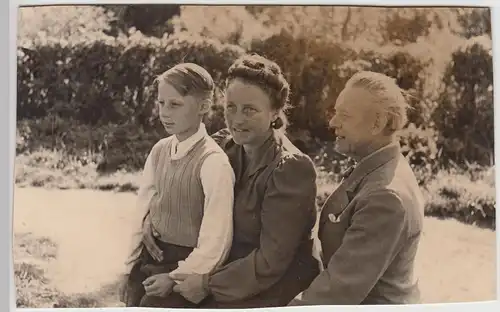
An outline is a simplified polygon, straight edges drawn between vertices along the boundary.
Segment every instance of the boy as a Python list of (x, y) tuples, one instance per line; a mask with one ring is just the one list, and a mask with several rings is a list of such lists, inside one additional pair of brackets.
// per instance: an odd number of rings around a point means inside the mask
[(223, 263), (226, 258), (232, 242), (232, 215), (234, 176), (233, 170), (225, 153), (207, 133), (202, 118), (209, 110), (215, 86), (210, 74), (200, 66), (190, 63), (182, 63), (165, 72), (157, 78), (158, 86), (158, 101), (159, 117), (167, 132), (172, 135), (157, 142), (146, 159), (143, 175), (143, 181), (138, 193), (138, 207), (141, 211), (142, 217), (135, 226), (131, 248), (120, 290), (121, 301), (129, 306), (169, 307), (173, 308), (192, 307), (197, 306), (171, 290), (180, 276), (208, 273)]

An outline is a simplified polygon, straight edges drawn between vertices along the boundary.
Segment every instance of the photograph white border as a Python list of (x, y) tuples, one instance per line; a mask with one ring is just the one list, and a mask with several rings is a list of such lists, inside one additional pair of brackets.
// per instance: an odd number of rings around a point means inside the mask
[[(16, 45), (17, 9), (19, 5), (87, 4), (95, 4), (101, 2), (112, 4), (125, 3), (165, 3), (172, 2), (184, 4), (216, 4), (220, 5), (233, 4), (272, 4), (276, 5), (305, 4), (341, 5), (438, 6), (487, 6), (492, 7), (492, 37), (494, 57), (494, 95), (499, 94), (500, 88), (500, 64), (497, 59), (500, 48), (500, 38), (498, 33), (500, 25), (500, 8), (499, 3), (493, 0), (487, 1), (461, 1), (457, 0), (439, 1), (403, 1), (393, 0), (377, 1), (373, 0), (343, 1), (228, 1), (221, 0), (187, 1), (167, 1), (151, 0), (135, 1), (129, 0), (87, 1), (81, 0), (66, 1), (62, 0), (0, 1), (0, 41), (6, 43), (9, 49), (1, 48), (0, 66), (1, 70), (0, 93), (8, 104), (6, 113), (0, 114), (0, 133), (1, 141), (7, 146), (0, 155), (0, 163), (2, 168), (0, 191), (0, 198), (3, 202), (0, 219), (3, 224), (0, 228), (4, 233), (0, 238), (0, 248), (2, 255), (0, 265), (0, 283), (2, 283), (0, 295), (0, 311), (15, 311), (15, 289), (13, 271), (12, 246), (14, 173), (16, 114), (16, 69), (17, 65), (16, 56)], [(500, 285), (498, 278), (498, 265), (497, 267), (497, 300), (484, 302), (428, 304), (401, 306), (333, 306), (295, 307), (261, 309), (261, 311), (286, 309), (290, 311), (307, 312), (335, 309), (335, 311), (368, 311), (372, 312), (401, 311), (448, 311), (452, 312), (469, 311), (500, 311), (500, 305), (498, 300)], [(59, 309), (26, 309), (18, 310), (29, 312), (45, 312), (66, 311), (70, 312), (121, 311), (134, 311), (157, 312), (159, 309), (133, 308)], [(495, 163), (497, 163), (500, 153), (500, 147), (495, 143)], [(499, 124), (499, 111), (495, 109), (494, 114), (495, 125)], [(500, 258), (500, 254), (498, 246), (499, 236), (497, 231), (497, 263)], [(495, 139), (500, 134), (495, 126)], [(185, 309), (169, 309), (169, 311), (185, 311)], [(499, 174), (496, 169), (495, 176), (498, 181)], [(498, 98), (494, 96), (495, 108)], [(496, 189), (497, 199), (500, 192)]]

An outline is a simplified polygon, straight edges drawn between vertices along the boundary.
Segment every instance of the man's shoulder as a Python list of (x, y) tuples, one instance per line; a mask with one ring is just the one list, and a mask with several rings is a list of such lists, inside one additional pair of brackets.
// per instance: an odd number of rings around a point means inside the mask
[(406, 159), (402, 156), (401, 158), (392, 160), (392, 161), (378, 168), (374, 171), (366, 176), (365, 180), (360, 187), (359, 193), (359, 197), (367, 199), (376, 197), (380, 200), (386, 200), (396, 204), (400, 209), (409, 210), (407, 209), (421, 210), (423, 203), (423, 195), (417, 180), (413, 172)]
[(389, 193), (389, 191), (397, 193), (405, 192), (409, 188), (419, 188), (416, 177), (407, 160), (402, 155), (389, 161), (366, 175), (363, 183), (365, 187), (363, 188), (372, 189), (386, 189)]

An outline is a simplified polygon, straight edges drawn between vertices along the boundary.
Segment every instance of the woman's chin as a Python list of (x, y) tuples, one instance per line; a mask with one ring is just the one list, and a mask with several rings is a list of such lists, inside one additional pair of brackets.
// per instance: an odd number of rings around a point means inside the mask
[(237, 131), (232, 131), (232, 135), (234, 142), (240, 145), (247, 144), (251, 141), (251, 139), (246, 133), (242, 133)]

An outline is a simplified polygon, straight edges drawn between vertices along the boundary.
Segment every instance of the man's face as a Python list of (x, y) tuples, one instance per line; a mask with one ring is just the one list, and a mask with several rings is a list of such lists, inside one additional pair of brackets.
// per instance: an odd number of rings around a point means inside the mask
[(374, 127), (376, 116), (376, 112), (371, 104), (372, 98), (368, 91), (358, 87), (347, 87), (342, 91), (337, 99), (335, 106), (335, 113), (329, 124), (331, 128), (335, 130), (336, 138), (336, 151), (350, 157), (355, 157), (364, 156), (363, 153), (375, 138)]

